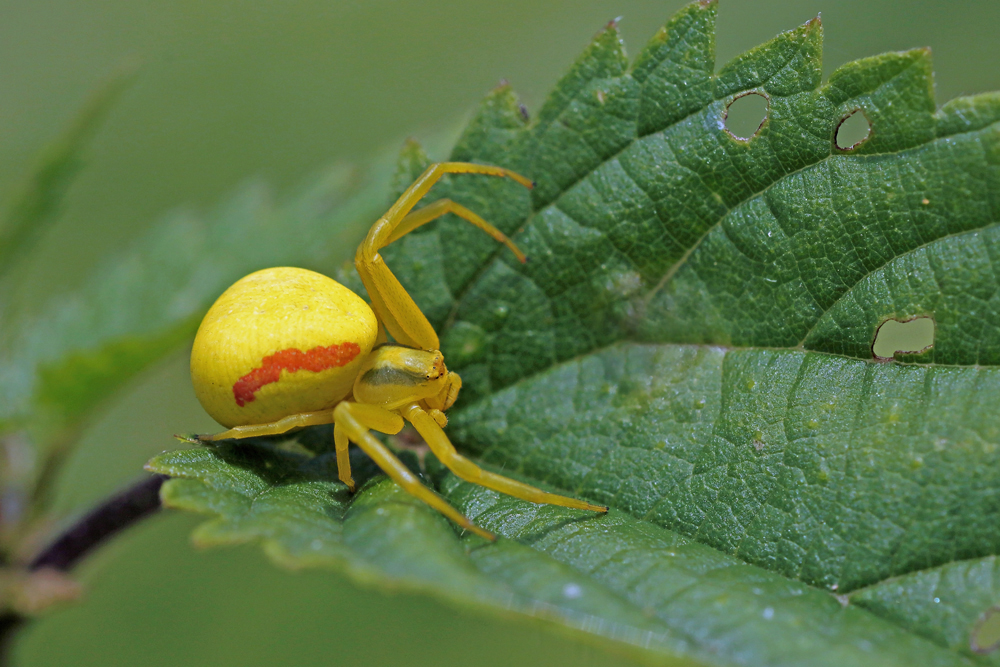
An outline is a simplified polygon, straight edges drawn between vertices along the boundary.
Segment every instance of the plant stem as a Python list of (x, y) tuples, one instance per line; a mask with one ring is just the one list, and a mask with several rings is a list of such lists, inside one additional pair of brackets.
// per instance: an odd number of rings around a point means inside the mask
[(92, 549), (111, 536), (160, 508), (159, 489), (168, 477), (164, 475), (152, 475), (105, 501), (66, 530), (52, 543), (32, 560), (28, 569), (35, 570), (47, 567), (65, 571), (69, 569)]
[[(160, 509), (159, 489), (168, 477), (164, 475), (152, 475), (104, 501), (69, 527), (31, 561), (27, 569), (31, 571), (48, 568), (64, 571), (71, 569), (76, 563), (104, 541), (136, 522)], [(0, 667), (9, 664), (8, 650), (14, 634), (28, 619), (14, 612), (0, 613)]]

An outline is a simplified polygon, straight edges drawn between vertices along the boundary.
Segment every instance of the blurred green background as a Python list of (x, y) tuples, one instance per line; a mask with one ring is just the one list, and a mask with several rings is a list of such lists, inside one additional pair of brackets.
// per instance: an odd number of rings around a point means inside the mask
[[(282, 193), (332, 161), (364, 161), (412, 136), (425, 139), (456, 130), (482, 95), (502, 78), (510, 79), (531, 111), (604, 22), (617, 16), (632, 55), (683, 2), (675, 0), (459, 1), (374, 0), (363, 4), (316, 0), (32, 0), (3, 0), (0, 32), (0, 197), (7, 196), (40, 150), (73, 116), (93, 89), (129, 58), (142, 62), (136, 81), (121, 98), (89, 149), (87, 165), (71, 189), (61, 216), (22, 270), (16, 300), (29, 310), (73, 286), (167, 211), (182, 204), (208, 209), (249, 176), (262, 176)], [(78, 571), (88, 590), (83, 603), (51, 613), (22, 634), (15, 654), (18, 665), (242, 665), (374, 663), (388, 665), (627, 664), (624, 660), (520, 620), (483, 618), (418, 596), (372, 592), (326, 572), (290, 573), (275, 569), (253, 548), (197, 553), (186, 540), (195, 518), (166, 514), (145, 523), (97, 554)], [(890, 50), (929, 45), (933, 48), (939, 104), (959, 95), (1000, 89), (1000, 4), (993, 0), (956, 3), (943, 0), (721, 0), (716, 47), (719, 63), (823, 12), (826, 72), (849, 60)], [(216, 429), (192, 396), (186, 369), (186, 350), (180, 350), (137, 380), (93, 422), (59, 484), (57, 507), (69, 517), (132, 479), (150, 455), (172, 446), (171, 433)]]

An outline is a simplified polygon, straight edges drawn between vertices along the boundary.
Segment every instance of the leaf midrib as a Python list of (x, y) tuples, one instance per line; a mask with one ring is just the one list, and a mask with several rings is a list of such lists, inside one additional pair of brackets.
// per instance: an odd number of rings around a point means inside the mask
[[(933, 244), (952, 238), (984, 231), (1000, 224), (999, 220), (991, 219), (988, 223), (981, 226), (969, 228), (961, 231), (949, 233), (927, 241), (909, 250), (889, 258), (853, 283), (825, 309), (818, 315), (796, 347), (804, 350), (804, 344), (823, 318), (831, 311), (859, 285), (873, 274), (883, 269), (891, 263), (899, 259), (923, 250)], [(936, 365), (984, 368), (996, 368), (998, 364), (985, 365), (981, 364), (936, 364), (930, 363), (925, 365), (932, 366)], [(859, 358), (845, 355), (834, 355), (849, 358)]]

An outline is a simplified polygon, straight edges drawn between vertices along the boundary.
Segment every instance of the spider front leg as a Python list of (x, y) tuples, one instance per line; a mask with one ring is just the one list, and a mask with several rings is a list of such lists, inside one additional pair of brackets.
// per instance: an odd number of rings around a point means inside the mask
[(334, 409), (335, 421), (335, 428), (339, 428), (350, 440), (356, 444), (393, 480), (405, 490), (463, 528), (492, 541), (496, 539), (495, 535), (477, 526), (443, 499), (421, 483), (419, 479), (384, 445), (369, 433), (369, 429), (384, 430), (378, 426), (386, 426), (394, 419), (399, 421), (395, 432), (402, 428), (403, 421), (400, 416), (378, 406), (344, 401)]
[[(391, 435), (397, 434), (402, 428), (404, 423), (401, 417), (378, 406), (343, 402), (348, 406), (343, 409), (353, 415), (354, 419), (367, 428)], [(351, 492), (355, 492), (355, 485), (352, 477), (349, 453), (349, 444), (351, 437), (342, 422), (335, 421), (334, 436), (339, 478), (348, 487)]]
[(608, 511), (607, 507), (547, 492), (537, 488), (482, 469), (471, 461), (458, 453), (437, 421), (417, 404), (413, 403), (399, 409), (402, 416), (413, 425), (440, 461), (461, 479), (534, 503), (554, 505), (577, 509), (589, 510), (603, 513)]
[(516, 173), (502, 168), (468, 163), (449, 162), (432, 164), (407, 190), (372, 228), (356, 254), (355, 265), (371, 299), (372, 307), (381, 323), (400, 344), (427, 350), (437, 350), (440, 346), (438, 336), (423, 313), (386, 265), (378, 251), (417, 228), (449, 212), (457, 215), (483, 230), (509, 247), (522, 263), (526, 259), (508, 237), (470, 210), (450, 200), (443, 199), (411, 213), (412, 209), (439, 179), (446, 173), (466, 173), (508, 177), (529, 188), (533, 187), (532, 182)]

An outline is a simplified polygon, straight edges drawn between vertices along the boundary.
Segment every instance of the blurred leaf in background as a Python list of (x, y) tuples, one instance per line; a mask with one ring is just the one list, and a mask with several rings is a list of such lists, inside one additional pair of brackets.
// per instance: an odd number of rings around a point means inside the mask
[(5, 280), (17, 265), (17, 260), (30, 255), (48, 227), (56, 218), (66, 190), (82, 164), (82, 152), (124, 88), (128, 85), (135, 70), (135, 66), (124, 66), (121, 71), (97, 90), (61, 137), (44, 150), (35, 164), (10, 195), (0, 222), (0, 281)]

